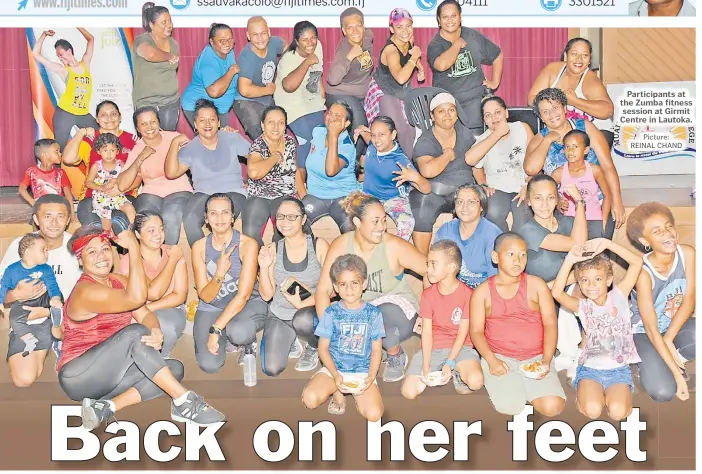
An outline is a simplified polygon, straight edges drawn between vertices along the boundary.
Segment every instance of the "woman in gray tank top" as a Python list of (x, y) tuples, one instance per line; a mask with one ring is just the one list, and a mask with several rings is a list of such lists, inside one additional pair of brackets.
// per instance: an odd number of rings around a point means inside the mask
[(694, 315), (695, 309), (695, 249), (691, 246), (679, 244), (673, 215), (669, 209), (661, 204), (652, 202), (639, 205), (631, 214), (627, 223), (627, 234), (631, 242), (649, 252), (644, 255), (644, 265), (632, 296), (632, 320), (635, 346), (642, 360), (639, 366), (639, 378), (641, 386), (652, 399), (659, 402), (671, 401), (675, 396), (681, 400), (688, 400), (689, 396), (685, 363), (696, 358), (696, 327)]
[(256, 334), (261, 330), (268, 310), (267, 304), (260, 298), (256, 284), (258, 245), (255, 240), (245, 236), (233, 229), (234, 220), (233, 203), (227, 194), (215, 193), (209, 197), (206, 203), (206, 222), (211, 231), (208, 236), (197, 241), (192, 247), (192, 263), (199, 302), (195, 316), (193, 334), (197, 365), (208, 374), (218, 372), (224, 364), (226, 355), (225, 349), (227, 340), (233, 345), (242, 346), (255, 351)]
[[(269, 311), (266, 319), (261, 343), (262, 369), (267, 375), (276, 376), (286, 369), (288, 358), (300, 358), (295, 368), (299, 371), (311, 371), (318, 365), (317, 345), (318, 339), (314, 334), (314, 328), (318, 319), (315, 308), (315, 294), (328, 246), (327, 242), (322, 239), (315, 240), (312, 235), (304, 232), (303, 228), (306, 218), (302, 202), (292, 197), (284, 197), (275, 214), (277, 230), (283, 235), (283, 239), (261, 248), (258, 259), (260, 290), (262, 298), (270, 301)], [(307, 340), (307, 346), (304, 351), (298, 337)]]
[(400, 344), (414, 335), (417, 319), (418, 301), (416, 296), (409, 286), (404, 272), (406, 268), (421, 276), (425, 275), (427, 268), (426, 256), (410, 243), (394, 235), (387, 233), (387, 217), (382, 203), (375, 198), (360, 192), (354, 192), (342, 203), (355, 227), (354, 231), (339, 236), (330, 245), (317, 289), (315, 305), (318, 315), (322, 315), (329, 305), (333, 290), (330, 274), (331, 265), (340, 255), (353, 254), (362, 258), (367, 264), (368, 282), (363, 299), (379, 308), (383, 315), (384, 327), (386, 336), (383, 340), (383, 347), (387, 353), (387, 365), (382, 378), (388, 383), (403, 379), (408, 360)]

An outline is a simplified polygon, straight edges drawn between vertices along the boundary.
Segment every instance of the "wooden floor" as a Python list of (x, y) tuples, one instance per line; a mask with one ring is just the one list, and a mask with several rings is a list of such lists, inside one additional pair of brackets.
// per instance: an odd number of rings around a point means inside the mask
[[(523, 464), (511, 461), (512, 438), (505, 425), (510, 419), (495, 412), (484, 389), (468, 396), (458, 396), (451, 386), (429, 389), (414, 402), (400, 396), (400, 383), (385, 384), (379, 381), (385, 407), (384, 423), (393, 420), (401, 421), (407, 432), (419, 421), (435, 420), (447, 427), (450, 434), (453, 421), (483, 421), (482, 437), (470, 441), (470, 462), (453, 462), (451, 453), (439, 463), (427, 464), (414, 459), (406, 448), (406, 462), (390, 463), (388, 440), (383, 441), (384, 462), (366, 462), (366, 426), (350, 402), (344, 416), (331, 418), (324, 407), (314, 411), (307, 410), (300, 402), (301, 391), (311, 374), (294, 371), (294, 360), (278, 378), (266, 377), (259, 369), (257, 387), (244, 387), (242, 368), (236, 364), (237, 354), (230, 354), (222, 370), (214, 375), (200, 371), (195, 362), (191, 335), (184, 334), (171, 355), (183, 362), (186, 368), (184, 384), (205, 397), (211, 404), (225, 413), (228, 422), (217, 435), (227, 460), (221, 463), (201, 462), (197, 464), (184, 462), (183, 456), (167, 464), (158, 464), (142, 454), (142, 461), (118, 466), (133, 469), (305, 469), (313, 470), (366, 469), (439, 469), (443, 470), (466, 469), (624, 469), (629, 470), (654, 469), (687, 470), (695, 468), (695, 413), (696, 395), (694, 387), (688, 402), (655, 403), (637, 387), (633, 405), (641, 409), (641, 419), (648, 424), (640, 445), (647, 453), (647, 463), (634, 463), (626, 459), (623, 431), (615, 447), (620, 452), (611, 462), (600, 464), (591, 463), (578, 453), (562, 464), (544, 462), (535, 451), (533, 433), (529, 439), (529, 461)], [(53, 369), (55, 359), (52, 353), (39, 380), (30, 388), (20, 389), (11, 384), (7, 368), (0, 367), (0, 460), (0, 469), (108, 469), (116, 467), (101, 457), (82, 463), (51, 463), (50, 410), (52, 404), (73, 404), (62, 392)], [(289, 425), (297, 434), (297, 421), (333, 421), (337, 430), (337, 463), (321, 462), (317, 440), (313, 462), (297, 463), (298, 445), (289, 460), (278, 464), (266, 463), (257, 456), (252, 447), (252, 436), (257, 427), (267, 420), (279, 420)], [(27, 222), (30, 208), (11, 196), (0, 195), (0, 255), (4, 253), (8, 243), (31, 229)], [(158, 399), (119, 412), (120, 421), (134, 421), (142, 430), (155, 421), (169, 419), (167, 399)], [(677, 206), (671, 202), (681, 243), (695, 244), (695, 210), (682, 194), (675, 197)], [(571, 425), (577, 434), (587, 421), (575, 408), (575, 392), (560, 374), (568, 399), (566, 410), (557, 418)], [(326, 218), (314, 225), (315, 235), (331, 240), (339, 234), (332, 221)], [(7, 350), (7, 326), (0, 326), (0, 354)], [(418, 337), (404, 343), (405, 352), (412, 355), (419, 347)], [(692, 379), (689, 386), (696, 387), (695, 363), (688, 366)], [(619, 229), (614, 239), (626, 244), (624, 229)], [(547, 420), (536, 415), (532, 420), (537, 428)], [(183, 436), (168, 438), (174, 444), (183, 446)], [(413, 289), (419, 292), (422, 284), (411, 277)], [(437, 223), (437, 227), (451, 217), (444, 214)], [(183, 233), (180, 244), (188, 251), (187, 242)], [(162, 441), (162, 450), (167, 450), (169, 445)], [(195, 301), (194, 289), (188, 298)], [(452, 454), (456, 447), (445, 446)], [(628, 211), (639, 202), (631, 202)], [(101, 441), (110, 437), (101, 433)]]

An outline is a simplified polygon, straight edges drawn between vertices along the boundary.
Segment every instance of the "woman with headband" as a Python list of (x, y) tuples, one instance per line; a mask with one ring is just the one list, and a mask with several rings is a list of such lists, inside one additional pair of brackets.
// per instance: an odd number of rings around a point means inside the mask
[(390, 14), (389, 22), (391, 34), (381, 52), (376, 70), (371, 80), (364, 106), (369, 124), (379, 115), (390, 117), (396, 125), (398, 133), (398, 142), (408, 158), (412, 159), (415, 130), (408, 122), (405, 116), (403, 100), (411, 87), (410, 82), (416, 68), (417, 78), (422, 83), (425, 79), (425, 72), (420, 60), (422, 53), (419, 47), (414, 45), (413, 26), (413, 18), (407, 10), (400, 8), (395, 8)]
[[(67, 244), (83, 269), (83, 273), (64, 305), (64, 335), (62, 353), (57, 366), (59, 382), (64, 392), (73, 400), (82, 402), (81, 418), (85, 429), (92, 430), (115, 415), (116, 411), (166, 394), (172, 398), (170, 419), (204, 426), (224, 421), (224, 415), (208, 405), (203, 398), (181, 385), (184, 370), (182, 362), (172, 359), (164, 359), (160, 352), (164, 339), (157, 316), (145, 305), (148, 292), (148, 280), (145, 274), (139, 245), (132, 231), (122, 231), (117, 238), (110, 232), (103, 232), (92, 227), (80, 228)], [(112, 273), (113, 257), (111, 240), (128, 251), (130, 270), (128, 277)]]

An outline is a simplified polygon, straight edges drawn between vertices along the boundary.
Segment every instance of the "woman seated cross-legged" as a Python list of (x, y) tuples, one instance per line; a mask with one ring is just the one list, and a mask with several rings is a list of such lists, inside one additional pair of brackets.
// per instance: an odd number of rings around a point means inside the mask
[(165, 175), (169, 180), (180, 179), (190, 170), (195, 191), (185, 207), (183, 215), (183, 224), (190, 247), (204, 236), (203, 227), (205, 217), (205, 204), (210, 196), (216, 193), (227, 193), (233, 204), (233, 214), (236, 219), (243, 206), (247, 193), (244, 186), (239, 156), (246, 157), (249, 151), (249, 144), (241, 135), (220, 129), (219, 117), (214, 103), (207, 99), (199, 99), (196, 104), (194, 114), (194, 122), (198, 133), (191, 142), (185, 135), (180, 135), (173, 139), (164, 164)]
[[(255, 240), (245, 236), (233, 229), (235, 217), (232, 210), (234, 206), (229, 195), (222, 193), (214, 193), (205, 202), (205, 220), (212, 233), (197, 241), (192, 247), (192, 263), (199, 302), (195, 316), (193, 333), (196, 361), (199, 367), (207, 373), (217, 373), (225, 364), (227, 339), (234, 346), (244, 346), (246, 352), (255, 352), (256, 335), (263, 327), (268, 307), (259, 295), (256, 282), (259, 247)], [(243, 364), (243, 356), (238, 363)]]
[[(318, 239), (303, 230), (306, 219), (302, 203), (294, 197), (284, 197), (276, 211), (276, 225), (283, 238), (277, 242), (261, 248), (258, 259), (259, 265), (259, 288), (262, 298), (271, 301), (264, 327), (261, 346), (263, 372), (272, 376), (279, 375), (287, 366), (288, 358), (300, 358), (295, 368), (299, 371), (313, 370), (318, 364), (318, 356), (317, 349), (318, 339), (314, 332), (317, 320), (315, 305), (315, 295), (322, 267), (329, 245), (324, 239)], [(303, 347), (299, 339), (303, 339), (307, 344), (303, 351)]]
[[(119, 410), (166, 394), (173, 399), (170, 410), (172, 419), (204, 426), (224, 421), (224, 415), (208, 405), (203, 398), (181, 385), (184, 370), (182, 362), (172, 359), (164, 359), (160, 352), (164, 339), (157, 316), (145, 305), (148, 295), (148, 280), (145, 274), (139, 244), (132, 231), (123, 231), (116, 237), (93, 227), (78, 229), (67, 245), (76, 256), (84, 272), (68, 298), (64, 307), (64, 329), (63, 350), (57, 366), (59, 383), (71, 400), (82, 401), (81, 415), (84, 429), (92, 430), (111, 418)], [(111, 239), (128, 251), (130, 270), (128, 277), (111, 273), (113, 262)]]
[[(140, 253), (148, 283), (148, 290), (146, 307), (157, 316), (164, 340), (161, 352), (166, 358), (170, 354), (184, 330), (187, 317), (184, 305), (188, 291), (188, 269), (181, 249), (178, 245), (170, 246), (164, 244), (165, 234), (164, 224), (160, 215), (153, 211), (147, 210), (136, 215), (133, 227), (140, 244)], [(118, 273), (124, 275), (129, 275), (130, 269), (130, 255), (122, 255)]]

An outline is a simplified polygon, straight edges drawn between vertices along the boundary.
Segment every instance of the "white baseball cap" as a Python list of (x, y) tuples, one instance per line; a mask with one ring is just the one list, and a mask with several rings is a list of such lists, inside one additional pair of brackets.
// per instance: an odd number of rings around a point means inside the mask
[(455, 98), (451, 94), (444, 92), (438, 94), (431, 100), (430, 105), (430, 112), (440, 105), (445, 104), (450, 104), (455, 106), (456, 104)]

